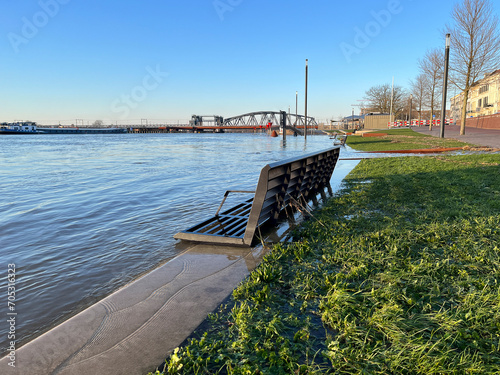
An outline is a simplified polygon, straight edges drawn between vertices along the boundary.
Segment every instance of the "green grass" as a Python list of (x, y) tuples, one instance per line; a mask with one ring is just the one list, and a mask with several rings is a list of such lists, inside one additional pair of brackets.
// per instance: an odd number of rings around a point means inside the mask
[(230, 301), (209, 317), (208, 326), (168, 358), (166, 373), (175, 374), (499, 374), (500, 363), (500, 154), (482, 155), (388, 158), (363, 160), (345, 180), (345, 188), (296, 231), (294, 243), (276, 245), (259, 266), (233, 293)]
[(472, 146), (472, 145), (459, 141), (434, 137), (415, 132), (410, 129), (390, 129), (392, 130), (380, 131), (375, 131), (375, 133), (387, 133), (387, 136), (379, 137), (363, 137), (354, 135), (347, 138), (347, 144), (354, 149), (361, 151), (385, 151), (398, 150), (421, 149), (444, 147), (457, 147)]

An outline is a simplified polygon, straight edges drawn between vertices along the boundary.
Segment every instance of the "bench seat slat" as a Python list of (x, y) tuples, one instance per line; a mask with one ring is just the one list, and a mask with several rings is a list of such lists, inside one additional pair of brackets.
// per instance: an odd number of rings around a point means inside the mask
[(205, 221), (203, 226), (199, 225), (195, 227), (189, 229), (185, 232), (198, 233), (203, 233), (217, 235), (225, 235), (225, 233), (231, 234), (236, 232), (238, 232), (234, 229), (242, 226), (246, 226), (247, 218), (245, 217), (233, 218), (235, 217), (219, 217), (219, 221), (215, 218)]
[(222, 214), (227, 215), (234, 214), (232, 213), (238, 214), (243, 211), (248, 210), (250, 210), (252, 204), (253, 198), (248, 201), (243, 203), (241, 203), (223, 212), (222, 213)]
[(241, 231), (241, 227), (245, 227), (246, 225), (246, 219), (241, 219), (234, 221), (230, 221), (225, 224), (220, 224), (218, 228), (213, 228), (217, 230), (207, 231), (205, 233), (221, 235), (239, 236), (236, 234)]

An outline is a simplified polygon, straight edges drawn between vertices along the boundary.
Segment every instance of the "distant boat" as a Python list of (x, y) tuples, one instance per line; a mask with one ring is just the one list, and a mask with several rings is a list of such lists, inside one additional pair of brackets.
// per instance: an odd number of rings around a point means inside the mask
[(0, 134), (37, 134), (37, 128), (36, 123), (32, 122), (17, 122), (13, 123), (4, 123), (0, 124)]
[(40, 134), (107, 134), (126, 133), (126, 129), (120, 128), (85, 128), (87, 127), (81, 128), (65, 128), (60, 127), (56, 128), (37, 128), (37, 133)]
[(44, 128), (38, 127), (35, 122), (17, 122), (15, 123), (4, 123), (0, 124), (0, 134), (107, 134), (126, 133), (126, 129), (120, 128), (92, 128), (88, 127), (80, 128), (58, 127), (54, 128), (50, 127)]

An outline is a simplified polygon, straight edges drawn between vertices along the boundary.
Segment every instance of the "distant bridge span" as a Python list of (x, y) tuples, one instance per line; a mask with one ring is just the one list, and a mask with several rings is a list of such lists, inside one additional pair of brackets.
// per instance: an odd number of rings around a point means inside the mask
[[(222, 116), (215, 115), (211, 116), (205, 116), (193, 115), (191, 121), (187, 124), (176, 124), (160, 123), (152, 124), (141, 120), (141, 124), (117, 124), (112, 127), (126, 128), (131, 132), (139, 132), (143, 133), (152, 132), (189, 131), (191, 132), (204, 131), (245, 130), (255, 130), (259, 128), (263, 129), (267, 128), (268, 123), (272, 123), (272, 129), (279, 129), (281, 122), (281, 113), (277, 111), (260, 111), (240, 115), (224, 119)], [(298, 115), (286, 113), (286, 127), (293, 130), (297, 134), (303, 134), (303, 130), (305, 126), (305, 117), (302, 115)], [(314, 117), (307, 116), (307, 127), (317, 129), (318, 125)]]
[[(256, 126), (254, 127), (266, 126), (270, 122), (274, 125), (280, 125), (280, 112), (274, 111), (261, 111), (259, 112), (253, 112), (237, 116), (224, 119), (223, 126)], [(305, 116), (292, 114), (287, 113), (287, 126), (294, 127), (304, 127), (305, 123)], [(315, 118), (308, 116), (307, 119), (307, 126), (316, 126), (317, 124)]]

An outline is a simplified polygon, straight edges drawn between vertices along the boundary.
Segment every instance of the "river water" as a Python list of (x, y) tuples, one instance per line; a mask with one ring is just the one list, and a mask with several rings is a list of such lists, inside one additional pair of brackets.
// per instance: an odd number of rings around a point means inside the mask
[[(243, 190), (254, 189), (262, 167), (268, 163), (332, 147), (332, 141), (326, 136), (309, 136), (306, 143), (303, 137), (288, 137), (287, 142), (261, 134), (130, 134), (104, 135), (18, 135), (0, 137), (0, 272), (2, 281), (0, 287), (0, 339), (1, 355), (6, 352), (9, 326), (7, 322), (7, 264), (16, 264), (16, 338), (18, 346), (28, 341), (62, 320), (82, 310), (138, 276), (174, 257), (180, 250), (172, 236), (213, 214), (227, 189)], [(336, 186), (356, 162), (339, 162), (331, 184)], [(353, 152), (343, 147), (340, 157), (353, 157)]]

